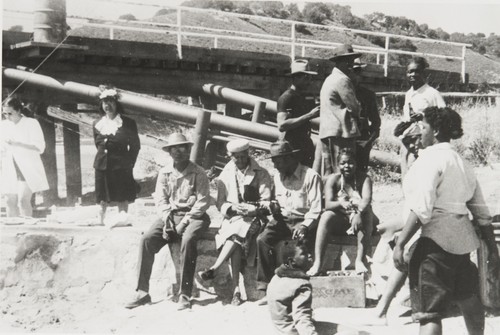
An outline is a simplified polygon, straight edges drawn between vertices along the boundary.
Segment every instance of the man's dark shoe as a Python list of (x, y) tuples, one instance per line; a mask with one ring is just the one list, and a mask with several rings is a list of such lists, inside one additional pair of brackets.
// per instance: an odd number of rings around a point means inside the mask
[(231, 303), (231, 305), (236, 306), (240, 306), (243, 302), (243, 300), (241, 298), (241, 293), (239, 292), (235, 292), (237, 293), (234, 293)]
[(151, 298), (149, 294), (146, 294), (146, 295), (133, 301), (129, 303), (125, 306), (126, 308), (131, 309), (147, 304), (151, 303)]
[(211, 280), (215, 278), (215, 273), (213, 269), (207, 269), (209, 270), (201, 271), (198, 274), (202, 280), (206, 281)]
[(191, 303), (189, 298), (187, 295), (181, 294), (179, 297), (177, 309), (179, 311), (192, 308), (191, 307)]

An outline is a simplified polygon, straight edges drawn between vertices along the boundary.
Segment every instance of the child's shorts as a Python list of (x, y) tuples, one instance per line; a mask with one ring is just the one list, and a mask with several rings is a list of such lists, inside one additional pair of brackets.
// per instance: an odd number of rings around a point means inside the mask
[(416, 242), (416, 246), (411, 256), (409, 268), (410, 292), (412, 307), (412, 316), (415, 321), (432, 320), (443, 318), (448, 303), (452, 300), (461, 300), (469, 298), (478, 293), (479, 287), (479, 280), (477, 267), (471, 262), (469, 254), (458, 255), (449, 253), (444, 250), (430, 238), (422, 237)]

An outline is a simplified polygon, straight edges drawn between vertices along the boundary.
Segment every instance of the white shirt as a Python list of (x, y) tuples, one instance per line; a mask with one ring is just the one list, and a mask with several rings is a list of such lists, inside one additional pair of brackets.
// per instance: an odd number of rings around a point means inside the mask
[(414, 90), (412, 86), (407, 92), (405, 96), (405, 103), (403, 108), (403, 112), (404, 120), (410, 120), (410, 113), (409, 104), (412, 108), (415, 113), (422, 113), (423, 110), (428, 107), (434, 106), (442, 108), (442, 107), (446, 107), (445, 101), (437, 90), (427, 84), (425, 84), (416, 90)]
[(405, 196), (405, 212), (412, 211), (418, 216), (422, 224), (422, 237), (429, 237), (446, 251), (455, 254), (464, 254), (479, 248), (479, 239), (469, 218), (469, 210), (478, 225), (487, 225), (491, 223), (491, 217), (473, 170), (452, 148), (450, 143), (439, 143), (421, 150), (418, 157), (409, 170), (403, 182), (403, 189)]
[(282, 175), (275, 169), (273, 174), (275, 199), (279, 202), (283, 215), (291, 220), (299, 219), (303, 219), (302, 225), (309, 227), (318, 220), (322, 210), (321, 195), (322, 197), (322, 184), (320, 176), (312, 169), (299, 163), (293, 174), (289, 176)]
[[(37, 192), (49, 189), (49, 187), (44, 168), (40, 155), (45, 149), (45, 143), (43, 133), (39, 123), (36, 119), (22, 116), (17, 124), (9, 120), (4, 120), (0, 122), (0, 151), (1, 155), (0, 172), (0, 187), (3, 194), (17, 194), (18, 190), (17, 175), (14, 165), (14, 160), (19, 168), (28, 186), (32, 192)], [(28, 145), (33, 145), (37, 149), (27, 148), (23, 146), (7, 144), (8, 140), (18, 141)]]

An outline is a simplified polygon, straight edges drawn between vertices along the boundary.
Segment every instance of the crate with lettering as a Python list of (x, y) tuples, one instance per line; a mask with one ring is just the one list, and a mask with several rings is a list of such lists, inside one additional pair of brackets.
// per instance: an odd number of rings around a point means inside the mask
[(310, 277), (311, 282), (313, 289), (313, 300), (312, 304), (313, 308), (324, 307), (358, 307), (365, 308), (366, 301), (365, 280), (363, 274), (357, 274), (353, 271), (345, 270), (347, 271), (329, 271), (327, 276)]

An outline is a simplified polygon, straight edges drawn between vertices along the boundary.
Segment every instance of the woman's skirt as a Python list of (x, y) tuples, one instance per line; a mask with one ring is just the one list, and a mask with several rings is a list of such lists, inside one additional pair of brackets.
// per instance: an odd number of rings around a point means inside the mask
[(104, 201), (108, 203), (113, 202), (133, 202), (136, 198), (137, 190), (136, 183), (133, 177), (132, 169), (120, 169), (116, 170), (95, 170), (95, 186), (96, 202), (100, 203)]
[(261, 224), (259, 218), (236, 216), (230, 219), (224, 219), (218, 233), (215, 237), (216, 244), (216, 248), (219, 249), (225, 244), (228, 239), (240, 245), (243, 251), (244, 259), (249, 266), (254, 266), (256, 255), (256, 243), (255, 239), (260, 230)]
[(228, 219), (224, 219), (218, 232), (215, 238), (216, 244), (216, 248), (218, 249), (223, 246), (226, 240), (234, 236), (238, 237), (242, 242), (247, 236), (247, 234), (250, 227), (255, 218), (249, 217), (243, 217), (238, 215)]

